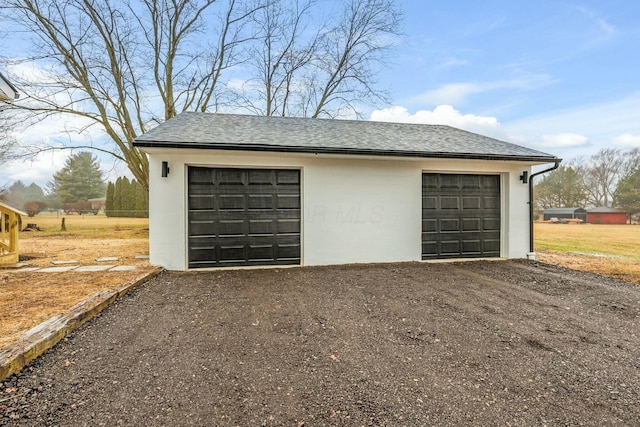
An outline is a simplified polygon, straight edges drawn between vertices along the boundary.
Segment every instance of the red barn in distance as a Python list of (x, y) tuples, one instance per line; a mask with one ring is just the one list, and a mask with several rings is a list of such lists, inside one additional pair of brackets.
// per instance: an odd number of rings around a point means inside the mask
[(592, 224), (626, 224), (628, 217), (628, 212), (620, 209), (605, 207), (600, 207), (587, 210), (587, 223)]

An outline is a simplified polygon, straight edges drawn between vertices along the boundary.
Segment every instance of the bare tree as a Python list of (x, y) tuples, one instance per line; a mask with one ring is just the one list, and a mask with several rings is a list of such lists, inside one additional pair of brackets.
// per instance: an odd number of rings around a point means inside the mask
[[(258, 6), (248, 9), (233, 0), (226, 2), (211, 0), (141, 0), (137, 2), (90, 0), (7, 0), (1, 11), (8, 14), (33, 38), (29, 57), (20, 59), (24, 63), (35, 64), (46, 73), (40, 73), (37, 81), (27, 76), (11, 76), (26, 93), (23, 102), (11, 104), (29, 115), (30, 119), (39, 120), (52, 116), (69, 115), (83, 118), (85, 125), (73, 131), (82, 132), (92, 126), (98, 126), (114, 144), (114, 148), (82, 147), (104, 151), (125, 162), (139, 183), (148, 189), (148, 162), (146, 156), (133, 145), (133, 140), (151, 126), (174, 116), (177, 112), (192, 109), (206, 110), (217, 107), (211, 101), (218, 88), (220, 74), (233, 64), (233, 50), (240, 41), (241, 26)], [(211, 11), (211, 20), (216, 12), (222, 17), (222, 24), (209, 31), (205, 27), (204, 14)], [(158, 115), (158, 97), (164, 111)], [(213, 10), (214, 4), (222, 6)]]
[[(95, 148), (125, 162), (138, 182), (148, 189), (148, 160), (133, 144), (134, 139), (151, 127), (184, 111), (226, 111), (244, 108), (256, 114), (331, 117), (348, 112), (358, 114), (360, 104), (386, 99), (383, 92), (375, 89), (375, 74), (387, 51), (396, 41), (401, 16), (392, 0), (345, 0), (343, 12), (329, 13), (327, 20), (318, 20), (327, 4), (314, 0), (6, 0), (0, 8), (0, 18), (17, 26), (5, 30), (22, 31), (32, 37), (28, 57), (11, 58), (11, 62), (31, 65), (39, 71), (38, 77), (12, 74), (11, 78), (26, 93), (21, 101), (11, 104), (32, 120), (65, 116), (78, 118), (81, 124), (69, 131), (81, 133), (96, 127), (112, 141), (110, 145), (81, 145), (73, 148)], [(247, 81), (239, 93), (232, 82)]]
[(320, 60), (315, 70), (308, 76), (307, 93), (304, 105), (305, 111), (312, 112), (311, 117), (333, 116), (347, 110), (358, 113), (357, 104), (362, 102), (385, 101), (384, 93), (374, 88), (376, 81), (375, 67), (384, 59), (384, 54), (394, 43), (399, 33), (401, 15), (392, 0), (347, 0), (345, 7), (334, 26), (324, 34)]
[(7, 105), (2, 101), (0, 101), (0, 165), (1, 165), (19, 156), (18, 149), (15, 138), (12, 132), (16, 124), (14, 119), (7, 110)]
[(625, 160), (625, 155), (621, 150), (617, 149), (608, 148), (602, 149), (590, 157), (586, 163), (582, 165), (581, 171), (584, 175), (588, 196), (588, 203), (596, 207), (603, 206), (611, 206), (616, 188), (618, 182), (624, 172)]

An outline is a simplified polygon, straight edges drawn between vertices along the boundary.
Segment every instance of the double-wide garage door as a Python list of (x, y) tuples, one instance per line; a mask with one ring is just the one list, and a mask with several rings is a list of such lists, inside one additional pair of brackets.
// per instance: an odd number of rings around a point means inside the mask
[(422, 180), (422, 259), (500, 257), (501, 204), (499, 175), (450, 174), (424, 173)]
[(189, 268), (198, 268), (228, 266), (243, 266), (300, 264), (301, 201), (300, 196), (300, 170), (212, 168), (188, 167), (188, 249)]

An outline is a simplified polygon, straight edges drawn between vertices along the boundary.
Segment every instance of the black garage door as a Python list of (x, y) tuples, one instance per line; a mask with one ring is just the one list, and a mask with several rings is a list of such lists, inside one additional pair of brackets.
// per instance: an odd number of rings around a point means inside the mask
[(188, 171), (188, 245), (189, 268), (268, 265), (300, 264), (300, 229), (301, 225), (300, 170), (246, 169), (190, 167)]
[(500, 196), (500, 175), (445, 174), (424, 173), (422, 183), (422, 259), (500, 257), (500, 231), (501, 227)]

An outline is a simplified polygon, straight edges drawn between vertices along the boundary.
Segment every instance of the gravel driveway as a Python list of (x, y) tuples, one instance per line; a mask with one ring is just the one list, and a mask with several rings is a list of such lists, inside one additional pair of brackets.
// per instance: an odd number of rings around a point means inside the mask
[(0, 383), (0, 425), (29, 425), (262, 426), (509, 426), (640, 425), (640, 288), (601, 277), (540, 264), (513, 261), (424, 264), (423, 263), (187, 273), (164, 273), (132, 292), (62, 342), (21, 373)]

